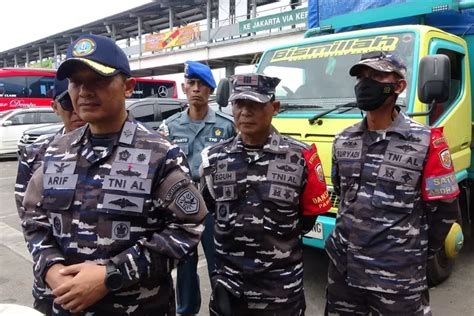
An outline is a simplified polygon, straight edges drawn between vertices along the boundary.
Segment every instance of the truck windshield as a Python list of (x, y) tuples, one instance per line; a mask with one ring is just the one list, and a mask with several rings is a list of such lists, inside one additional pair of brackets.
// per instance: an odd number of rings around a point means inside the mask
[[(257, 71), (266, 75), (278, 77), (282, 80), (277, 88), (276, 98), (281, 101), (286, 111), (299, 112), (316, 112), (325, 111), (339, 105), (355, 101), (354, 90), (355, 78), (349, 75), (350, 67), (359, 61), (362, 53), (381, 50), (397, 55), (407, 64), (407, 88), (399, 97), (396, 103), (403, 107), (408, 103), (412, 78), (412, 70), (415, 35), (411, 33), (398, 33), (392, 34), (376, 35), (332, 41), (316, 42), (274, 50), (264, 54)], [(334, 113), (361, 113), (357, 108), (342, 108)]]

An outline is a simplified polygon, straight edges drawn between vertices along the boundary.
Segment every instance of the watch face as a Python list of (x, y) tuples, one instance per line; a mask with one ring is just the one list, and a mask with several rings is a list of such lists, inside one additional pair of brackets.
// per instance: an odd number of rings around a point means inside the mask
[(114, 291), (118, 290), (122, 287), (123, 283), (123, 278), (120, 272), (118, 271), (114, 271), (107, 275), (106, 280), (106, 286), (108, 290)]

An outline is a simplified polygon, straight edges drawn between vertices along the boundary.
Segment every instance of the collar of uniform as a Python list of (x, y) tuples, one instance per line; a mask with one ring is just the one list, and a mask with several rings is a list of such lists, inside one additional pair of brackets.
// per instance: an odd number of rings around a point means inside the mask
[(408, 116), (404, 113), (400, 111), (398, 115), (391, 125), (387, 130), (387, 132), (393, 132), (397, 133), (401, 135), (406, 139), (409, 136), (410, 132), (410, 120)]
[[(208, 106), (208, 111), (206, 115), (202, 121), (207, 124), (208, 123), (214, 124), (216, 121), (216, 113), (209, 107)], [(190, 118), (188, 114), (189, 108), (188, 110), (181, 112), (181, 114), (178, 120), (180, 124), (189, 124), (193, 122)]]
[[(409, 137), (410, 129), (410, 124), (408, 116), (404, 113), (400, 111), (397, 117), (387, 129), (386, 132), (392, 132), (397, 133), (401, 135), (405, 138)], [(346, 129), (346, 132), (353, 134), (363, 133), (368, 130), (367, 123), (367, 118), (365, 117), (362, 121)]]
[[(77, 137), (74, 138), (72, 142), (72, 146), (74, 146), (80, 143), (84, 144), (84, 140), (90, 137), (90, 131), (89, 124), (85, 124), (85, 125), (77, 129), (78, 132)], [(126, 121), (125, 120), (124, 125), (125, 127), (125, 122), (129, 122), (132, 123), (136, 124), (136, 122), (131, 115), (127, 115)], [(120, 131), (120, 135), (122, 134), (123, 130), (123, 125)]]
[[(282, 137), (280, 133), (272, 126), (266, 142), (263, 145), (263, 150), (267, 152), (280, 153), (287, 153), (288, 145), (282, 145)], [(240, 132), (234, 139), (233, 141), (228, 144), (225, 148), (226, 152), (230, 153), (235, 152), (242, 152), (244, 149), (244, 144), (241, 137)]]
[(89, 131), (89, 124), (85, 124), (85, 125), (77, 129), (77, 131), (78, 131), (76, 135), (77, 135), (73, 140), (71, 144), (74, 146), (84, 142), (83, 140), (88, 133), (86, 132)]

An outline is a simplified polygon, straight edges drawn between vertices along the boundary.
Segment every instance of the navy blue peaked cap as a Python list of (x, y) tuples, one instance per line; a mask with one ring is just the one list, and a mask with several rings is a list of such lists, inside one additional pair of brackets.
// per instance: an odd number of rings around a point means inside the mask
[(109, 77), (117, 74), (122, 73), (129, 77), (131, 76), (131, 72), (128, 59), (126, 55), (120, 47), (111, 39), (107, 37), (96, 35), (82, 35), (70, 45), (67, 50), (66, 59), (60, 66), (58, 69), (57, 74), (58, 79), (61, 80), (69, 77), (74, 70), (78, 63), (84, 64), (100, 75)]
[(232, 92), (228, 101), (234, 101), (240, 99), (244, 99), (254, 101), (260, 103), (266, 103), (274, 99), (276, 88), (281, 80), (276, 77), (271, 77), (255, 73), (249, 73), (245, 74), (239, 74), (231, 76), (230, 80), (232, 84)]
[(216, 83), (213, 76), (210, 68), (206, 65), (199, 62), (191, 61), (186, 61), (185, 63), (185, 67), (184, 74), (185, 78), (196, 78), (201, 80), (208, 86), (212, 89), (216, 89)]
[(53, 90), (52, 94), (52, 98), (55, 99), (64, 92), (68, 89), (68, 80), (66, 79), (60, 80), (59, 81), (57, 77), (55, 77)]

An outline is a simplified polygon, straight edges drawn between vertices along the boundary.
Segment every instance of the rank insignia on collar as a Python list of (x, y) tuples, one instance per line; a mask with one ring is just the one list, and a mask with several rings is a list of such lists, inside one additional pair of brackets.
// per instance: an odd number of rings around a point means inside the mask
[(122, 208), (129, 207), (134, 207), (138, 206), (138, 205), (129, 200), (125, 198), (121, 198), (108, 202), (111, 204), (117, 205), (118, 206)]
[(132, 144), (133, 139), (134, 137), (133, 136), (135, 133), (137, 126), (136, 124), (127, 121), (125, 123), (120, 136), (119, 142), (127, 144)]
[(126, 161), (130, 158), (131, 154), (129, 151), (125, 149), (125, 150), (122, 151), (118, 153), (119, 157), (119, 160)]
[(199, 201), (195, 194), (190, 190), (186, 189), (179, 193), (176, 199), (176, 204), (184, 213), (189, 215), (196, 214), (199, 210)]
[(129, 138), (133, 134), (131, 130), (128, 129), (123, 131), (123, 135), (127, 138)]
[(59, 173), (60, 173), (64, 172), (65, 168), (66, 168), (72, 164), (66, 164), (63, 162), (59, 163), (61, 164), (54, 164), (54, 165), (56, 168), (56, 172)]

